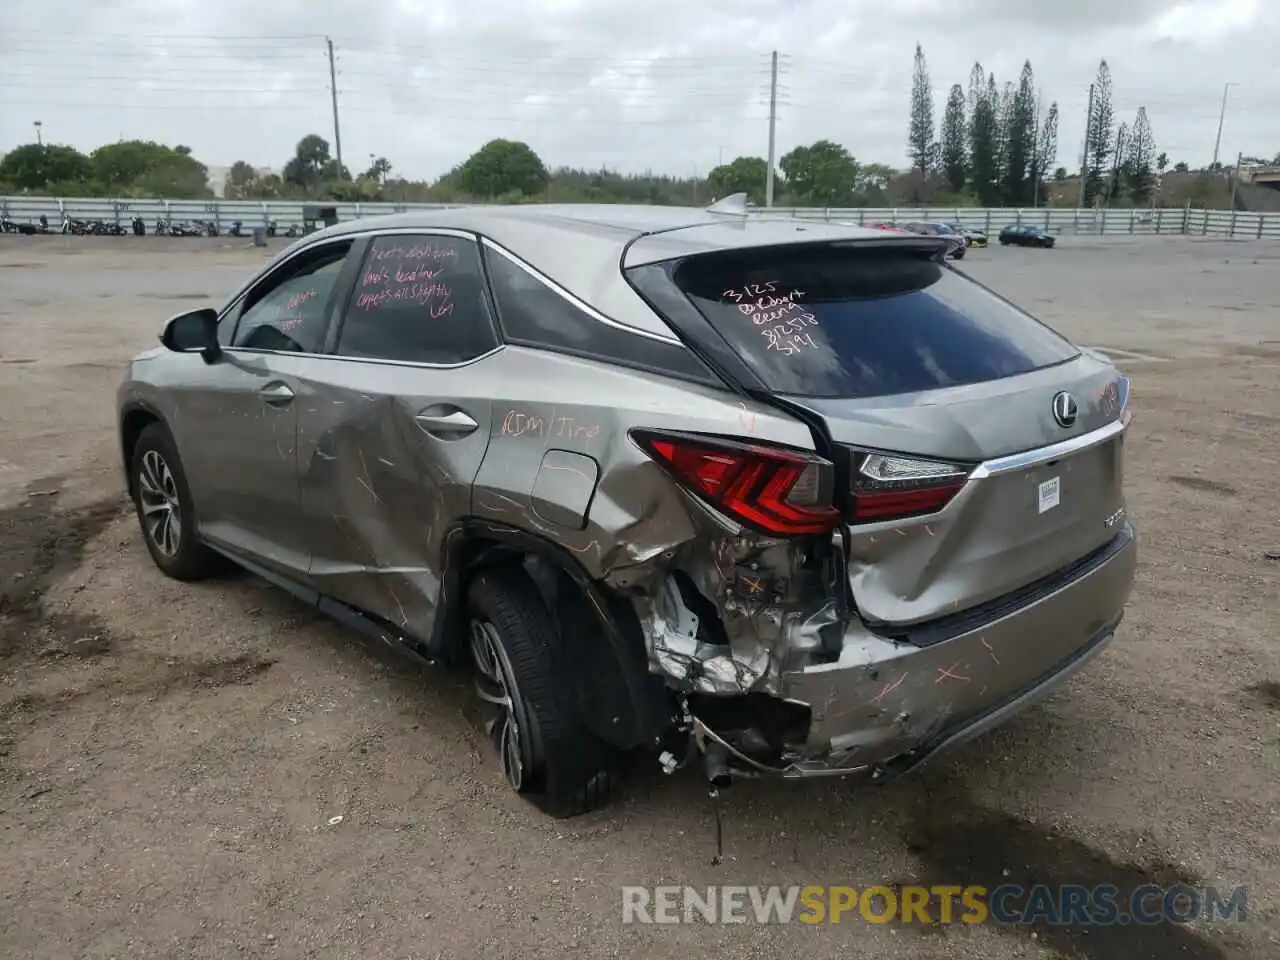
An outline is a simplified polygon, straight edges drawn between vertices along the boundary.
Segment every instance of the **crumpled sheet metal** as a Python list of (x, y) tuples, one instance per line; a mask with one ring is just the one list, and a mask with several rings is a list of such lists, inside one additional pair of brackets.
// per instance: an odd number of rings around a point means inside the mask
[[(806, 596), (808, 580), (798, 575), (795, 545), (748, 534), (696, 540), (664, 555), (670, 558), (649, 591), (635, 600), (646, 637), (652, 666), (669, 677), (680, 691), (722, 695), (738, 695), (750, 692), (778, 693), (782, 673), (804, 667), (821, 647), (821, 629), (839, 620), (838, 605), (820, 595)], [(684, 600), (676, 579), (677, 572), (688, 578), (687, 582), (715, 607), (728, 643), (707, 642), (719, 631), (699, 630), (699, 619)], [(779, 586), (771, 595), (754, 595), (739, 588), (733, 572), (746, 566)]]

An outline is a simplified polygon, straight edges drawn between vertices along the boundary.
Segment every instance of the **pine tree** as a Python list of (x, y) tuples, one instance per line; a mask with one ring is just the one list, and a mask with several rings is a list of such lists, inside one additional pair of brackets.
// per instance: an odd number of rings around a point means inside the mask
[(1156, 150), (1152, 132), (1145, 107), (1139, 107), (1134, 123), (1129, 132), (1128, 146), (1123, 173), (1125, 189), (1134, 203), (1140, 205), (1147, 203), (1154, 189), (1155, 181)]
[(1107, 178), (1104, 201), (1108, 205), (1121, 194), (1121, 176), (1128, 160), (1130, 132), (1127, 124), (1121, 123), (1116, 131), (1116, 136), (1112, 153), (1112, 165)]
[(995, 205), (1005, 205), (1005, 184), (1009, 146), (1008, 135), (1011, 126), (1014, 95), (1014, 85), (1010, 81), (998, 86), (993, 75), (988, 75), (988, 95), (994, 104), (995, 128), (994, 142), (995, 198)]
[(1003, 140), (1002, 190), (1005, 203), (1017, 206), (1027, 205), (1033, 200), (1036, 169), (1034, 167), (1037, 144), (1036, 115), (1036, 101), (1033, 71), (1030, 62), (1025, 61), (1017, 87), (1010, 93), (1005, 109)]
[(969, 137), (970, 181), (981, 203), (986, 206), (991, 206), (998, 202), (997, 129), (997, 105), (994, 89), (994, 79), (987, 77), (980, 63), (974, 65), (970, 75), (969, 94)]
[(958, 193), (963, 190), (968, 177), (968, 168), (965, 94), (961, 85), (956, 84), (951, 87), (943, 116), (940, 145), (940, 168), (952, 191)]
[(1058, 126), (1059, 110), (1057, 102), (1052, 102), (1042, 119), (1037, 141), (1035, 186), (1037, 191), (1047, 172), (1056, 163), (1058, 144)]
[(908, 140), (908, 152), (914, 168), (923, 177), (934, 164), (937, 153), (937, 143), (935, 134), (933, 93), (926, 60), (921, 45), (917, 43), (914, 62), (910, 106), (910, 116)]
[(1085, 202), (1086, 206), (1092, 205), (1095, 199), (1101, 196), (1107, 183), (1108, 164), (1114, 155), (1114, 114), (1112, 102), (1112, 87), (1109, 68), (1104, 58), (1100, 63), (1094, 86), (1091, 111), (1088, 120), (1086, 143)]

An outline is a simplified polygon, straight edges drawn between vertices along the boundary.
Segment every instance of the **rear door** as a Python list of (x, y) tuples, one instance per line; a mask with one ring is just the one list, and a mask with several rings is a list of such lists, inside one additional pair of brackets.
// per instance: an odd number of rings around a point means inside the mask
[(312, 580), (322, 593), (380, 617), (422, 640), (429, 636), (438, 603), (441, 549), (450, 521), (470, 512), (472, 485), (489, 443), (493, 390), (477, 372), (477, 361), (498, 349), (474, 236), (452, 231), (377, 234), (371, 239), (348, 302), (331, 334), (331, 355), (308, 367), (308, 402), (299, 409), (299, 461), (302, 507), (308, 522)]
[(883, 242), (760, 248), (705, 254), (650, 269), (663, 269), (777, 401), (803, 413), (825, 438), (842, 474), (839, 493), (851, 533), (850, 579), (860, 610), (872, 622), (909, 625), (983, 604), (1073, 564), (1114, 538), (1123, 509), (1120, 416), (1127, 399), (1127, 382), (1104, 360), (1090, 356), (998, 296), (909, 244)]

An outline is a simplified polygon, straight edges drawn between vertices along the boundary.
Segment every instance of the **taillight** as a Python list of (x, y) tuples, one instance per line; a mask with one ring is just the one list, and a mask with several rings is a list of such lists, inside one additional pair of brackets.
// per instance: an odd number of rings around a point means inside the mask
[(851, 522), (856, 523), (874, 523), (932, 514), (944, 508), (964, 486), (968, 478), (968, 470), (955, 464), (878, 453), (861, 455), (855, 458), (851, 494)]
[(778, 537), (825, 533), (839, 523), (839, 511), (833, 502), (833, 465), (828, 461), (803, 451), (683, 433), (632, 430), (630, 436), (644, 451), (685, 487), (706, 502), (743, 525)]

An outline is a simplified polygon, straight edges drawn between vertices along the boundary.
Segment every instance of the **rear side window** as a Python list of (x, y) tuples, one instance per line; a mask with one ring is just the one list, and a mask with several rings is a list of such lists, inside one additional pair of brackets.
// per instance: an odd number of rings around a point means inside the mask
[(486, 249), (485, 259), (504, 339), (509, 343), (549, 350), (620, 364), (704, 383), (721, 384), (697, 357), (681, 344), (664, 342), (620, 329), (590, 315), (501, 252), (491, 247)]
[(671, 276), (681, 290), (771, 391), (808, 397), (863, 397), (921, 391), (1013, 376), (1069, 360), (1078, 354), (1074, 346), (1049, 328), (919, 250), (845, 245), (762, 249), (695, 256), (676, 266)]
[(437, 364), (458, 363), (473, 359), (496, 346), (496, 337), (487, 302), (476, 243), (467, 239), (427, 234), (376, 237), (371, 243), (344, 315), (335, 352), (342, 356)]

